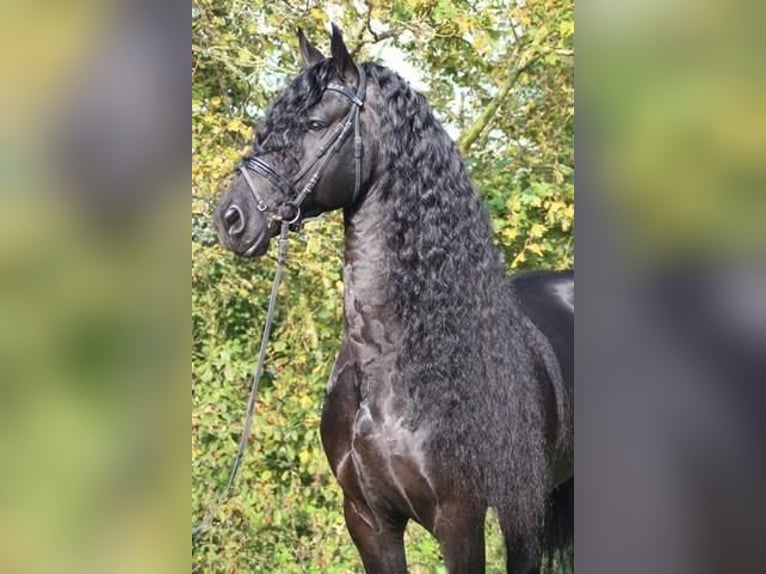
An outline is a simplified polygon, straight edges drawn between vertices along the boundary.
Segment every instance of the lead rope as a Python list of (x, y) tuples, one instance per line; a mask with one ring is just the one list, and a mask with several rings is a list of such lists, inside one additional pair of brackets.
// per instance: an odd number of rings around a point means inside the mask
[(250, 432), (263, 370), (270, 332), (276, 308), (278, 290), (283, 272), (288, 249), (288, 240), (289, 222), (282, 221), (279, 239), (279, 248), (276, 268), (269, 301), (267, 315), (263, 330), (256, 370), (253, 379), (249, 396), (244, 427), (239, 444), (237, 454), (231, 468), (228, 482), (212, 508), (207, 511), (202, 521), (192, 529), (192, 541), (211, 525), (214, 517), (228, 496), (237, 474), (243, 458), (245, 449), (250, 437)]

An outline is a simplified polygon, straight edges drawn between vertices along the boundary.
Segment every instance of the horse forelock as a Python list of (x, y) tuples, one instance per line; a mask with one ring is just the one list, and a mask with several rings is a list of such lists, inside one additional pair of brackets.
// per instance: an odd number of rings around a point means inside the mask
[(307, 111), (320, 100), (327, 85), (337, 77), (337, 71), (331, 60), (326, 59), (300, 72), (287, 86), (274, 101), (257, 127), (251, 153), (258, 154), (279, 153), (284, 162), (290, 164), (293, 170), (297, 167), (302, 149), (301, 141), (305, 135), (305, 127)]

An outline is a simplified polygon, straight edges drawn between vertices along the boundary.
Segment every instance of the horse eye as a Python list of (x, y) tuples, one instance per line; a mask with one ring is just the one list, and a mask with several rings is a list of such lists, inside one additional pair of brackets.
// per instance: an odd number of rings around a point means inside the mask
[(325, 129), (326, 125), (322, 122), (318, 120), (310, 120), (308, 123), (308, 128), (312, 131), (320, 131), (324, 129)]

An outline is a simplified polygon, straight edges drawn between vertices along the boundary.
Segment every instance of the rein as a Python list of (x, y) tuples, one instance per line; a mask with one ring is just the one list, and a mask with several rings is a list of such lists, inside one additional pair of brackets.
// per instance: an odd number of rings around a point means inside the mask
[(280, 233), (277, 263), (270, 296), (267, 313), (261, 340), (256, 371), (254, 375), (247, 404), (245, 423), (236, 456), (232, 465), (226, 486), (213, 507), (207, 511), (202, 521), (192, 529), (192, 540), (211, 525), (214, 517), (226, 499), (234, 482), (243, 458), (245, 449), (250, 437), (250, 431), (254, 415), (257, 396), (263, 371), (271, 327), (275, 313), (278, 291), (286, 260), (288, 248), (288, 241), (289, 221), (283, 220)]
[(293, 193), (298, 182), (319, 162), (318, 167), (304, 187), (289, 201), (279, 208), (277, 214), (272, 219), (280, 222), (278, 257), (266, 317), (259, 349), (258, 360), (248, 399), (244, 426), (235, 458), (230, 471), (227, 483), (213, 507), (206, 512), (202, 521), (192, 528), (192, 540), (209, 527), (230, 492), (241, 464), (250, 435), (257, 397), (263, 372), (270, 331), (275, 313), (278, 293), (288, 251), (288, 233), (291, 227), (300, 220), (302, 203), (315, 189), (332, 157), (339, 152), (352, 127), (355, 133), (354, 142), (355, 181), (352, 203), (356, 201), (361, 185), (362, 141), (360, 131), (359, 116), (364, 103), (366, 88), (366, 78), (362, 68), (358, 66), (359, 82), (356, 94), (340, 84), (329, 84), (325, 89), (345, 95), (353, 104), (345, 119), (333, 132), (332, 136), (323, 144), (311, 162), (289, 181), (263, 159), (254, 156), (247, 159), (239, 169), (256, 201), (258, 212), (269, 212), (267, 204), (260, 197), (248, 171), (252, 171), (287, 193)]

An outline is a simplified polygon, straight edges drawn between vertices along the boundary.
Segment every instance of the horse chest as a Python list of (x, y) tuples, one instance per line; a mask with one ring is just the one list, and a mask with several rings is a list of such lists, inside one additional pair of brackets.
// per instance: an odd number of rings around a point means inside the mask
[[(429, 470), (431, 465), (423, 444), (428, 439), (427, 431), (410, 429), (404, 422), (402, 405), (385, 381), (378, 381), (379, 385), (371, 385), (370, 377), (384, 378), (391, 375), (389, 370), (365, 370), (341, 351), (330, 382), (324, 408), (321, 427), (323, 444), (332, 469), (342, 488), (362, 516), (376, 529), (382, 521), (405, 516), (427, 525), (432, 523), (437, 502)], [(375, 387), (377, 392), (366, 392), (365, 387)]]

